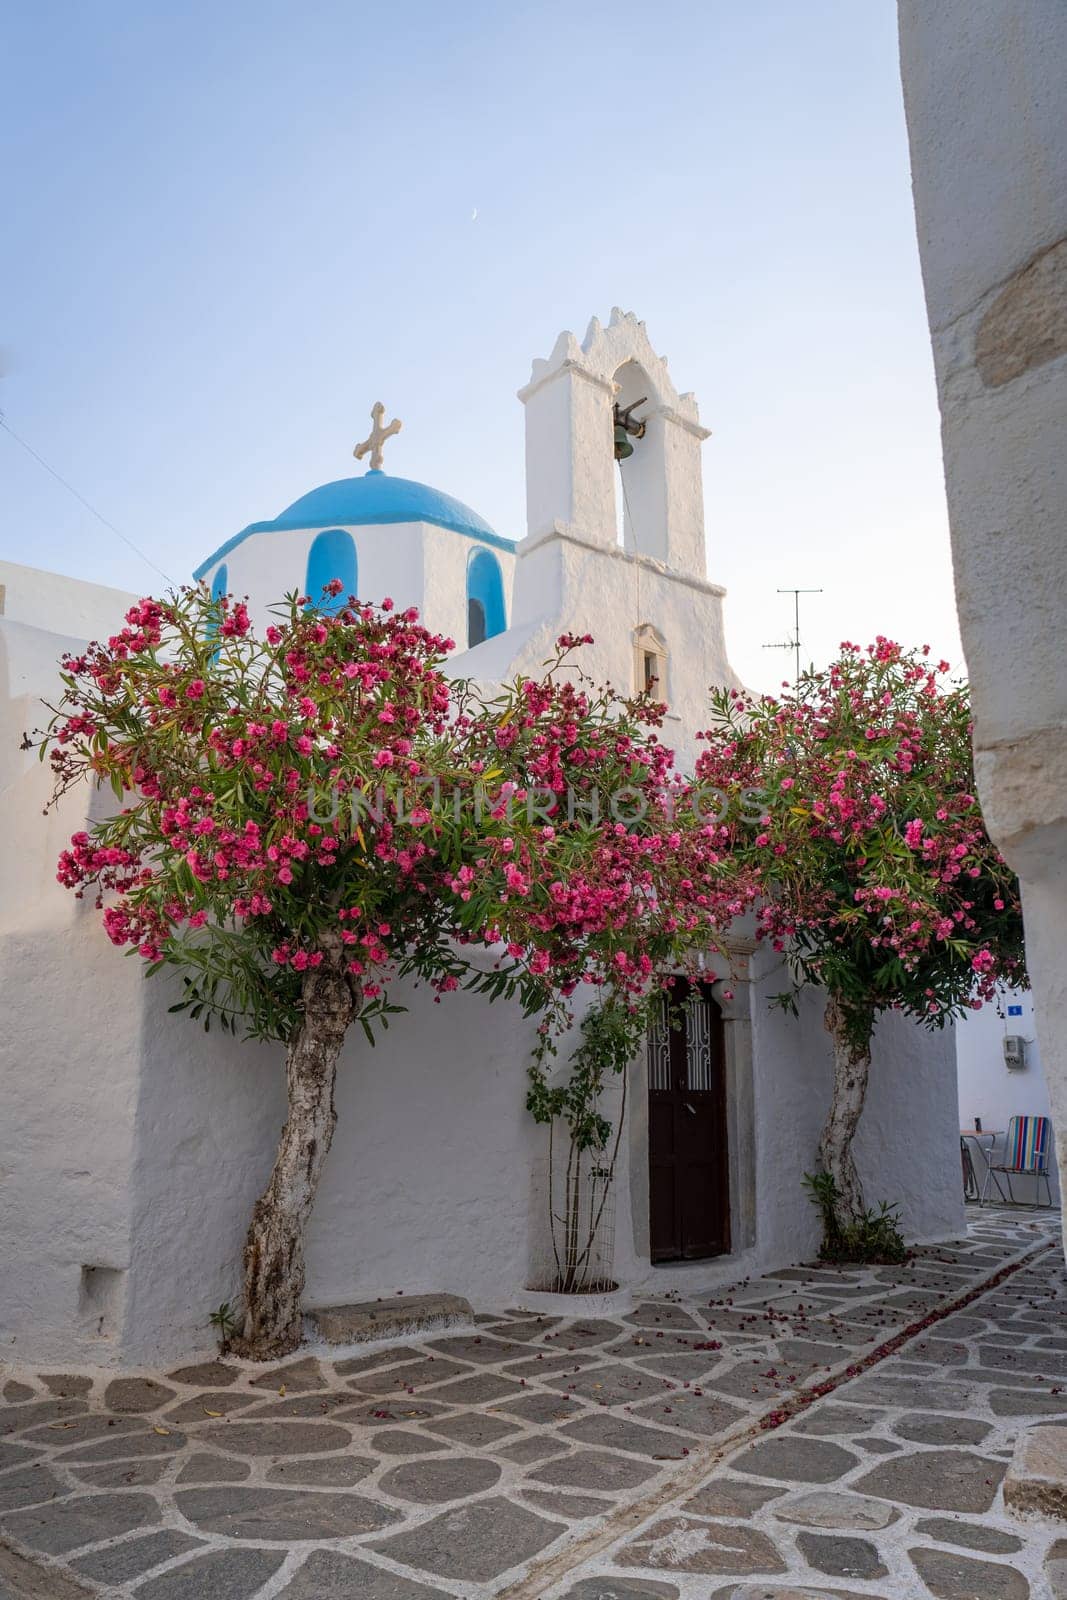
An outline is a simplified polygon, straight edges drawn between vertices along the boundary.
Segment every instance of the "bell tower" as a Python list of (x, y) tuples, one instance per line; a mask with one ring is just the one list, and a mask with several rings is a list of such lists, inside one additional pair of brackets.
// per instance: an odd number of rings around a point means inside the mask
[[(594, 317), (581, 344), (570, 331), (561, 333), (548, 360), (534, 360), (530, 382), (518, 393), (526, 409), (527, 551), (552, 538), (618, 551), (617, 495), (622, 497), (623, 553), (649, 559), (678, 574), (703, 579), (706, 573), (700, 445), (710, 434), (700, 424), (693, 394), (679, 395), (668, 374), (666, 360), (652, 349), (644, 324), (616, 307), (606, 328)], [(615, 405), (644, 427), (630, 454), (616, 463), (614, 444)]]

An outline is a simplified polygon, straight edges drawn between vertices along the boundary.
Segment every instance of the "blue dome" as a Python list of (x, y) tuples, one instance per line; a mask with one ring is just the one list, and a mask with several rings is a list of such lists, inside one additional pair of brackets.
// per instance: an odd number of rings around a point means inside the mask
[(252, 534), (300, 529), (426, 522), (511, 551), (515, 543), (496, 534), (484, 519), (457, 499), (421, 483), (372, 469), (362, 476), (337, 480), (317, 487), (293, 502), (276, 519), (251, 524), (198, 565), (193, 578), (202, 579), (216, 563)]

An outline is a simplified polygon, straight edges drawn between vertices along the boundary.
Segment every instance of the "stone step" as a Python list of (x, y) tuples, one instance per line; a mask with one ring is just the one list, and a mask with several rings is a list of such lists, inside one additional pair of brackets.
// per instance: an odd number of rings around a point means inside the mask
[(1020, 1431), (1004, 1482), (1004, 1505), (1009, 1512), (1020, 1517), (1035, 1515), (1055, 1521), (1067, 1521), (1067, 1426), (1053, 1423), (1033, 1426)]
[(413, 1336), (420, 1333), (474, 1324), (474, 1314), (470, 1303), (463, 1297), (445, 1293), (436, 1293), (398, 1297), (342, 1306), (316, 1309), (307, 1313), (307, 1318), (319, 1336), (328, 1344), (339, 1345)]

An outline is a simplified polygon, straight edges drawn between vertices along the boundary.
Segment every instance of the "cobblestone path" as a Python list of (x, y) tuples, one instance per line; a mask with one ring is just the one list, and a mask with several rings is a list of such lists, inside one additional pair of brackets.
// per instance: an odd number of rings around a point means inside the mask
[(51, 1575), (44, 1597), (73, 1582), (86, 1592), (139, 1600), (489, 1600), (728, 1600), (926, 1596), (947, 1600), (1049, 1600), (1043, 1564), (1053, 1534), (1009, 1521), (1000, 1509), (999, 1486), (1019, 1425), (1067, 1413), (1067, 1293), (1060, 1254), (1053, 1248), (854, 1377), (846, 1375), (887, 1340), (958, 1300), (1059, 1235), (1059, 1216), (977, 1212), (965, 1240), (917, 1250), (905, 1268), (793, 1268), (698, 1299), (652, 1298), (621, 1317), (553, 1319), (518, 1310), (481, 1314), (474, 1329), (332, 1360), (310, 1355), (271, 1368), (223, 1360), (137, 1377), (0, 1369), (0, 1540)]

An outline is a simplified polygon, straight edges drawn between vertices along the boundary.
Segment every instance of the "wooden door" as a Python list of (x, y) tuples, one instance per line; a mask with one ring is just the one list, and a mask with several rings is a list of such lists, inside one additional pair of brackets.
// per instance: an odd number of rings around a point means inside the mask
[(670, 993), (677, 1026), (668, 1027), (666, 1002), (649, 1032), (650, 1245), (652, 1262), (705, 1259), (730, 1251), (728, 1166), (723, 1033), (721, 1012), (704, 986), (679, 981)]

